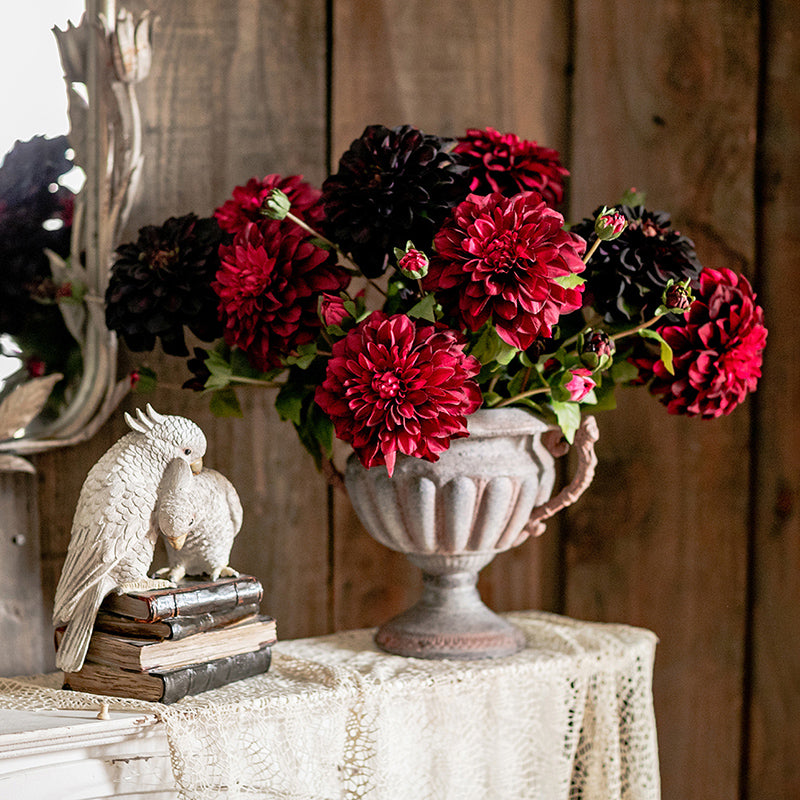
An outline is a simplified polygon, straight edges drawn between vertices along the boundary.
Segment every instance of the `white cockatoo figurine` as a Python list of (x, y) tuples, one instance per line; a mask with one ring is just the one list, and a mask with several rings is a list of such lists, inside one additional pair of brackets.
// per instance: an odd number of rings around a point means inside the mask
[(158, 496), (157, 518), (160, 529), (167, 541), (167, 551), (170, 567), (158, 571), (172, 580), (177, 582), (185, 575), (209, 575), (213, 581), (220, 576), (237, 576), (238, 572), (229, 566), (229, 557), (233, 542), (241, 527), (243, 515), (241, 502), (235, 489), (228, 479), (215, 470), (205, 468), (195, 475), (183, 459), (174, 459), (166, 468)]
[(132, 431), (115, 443), (91, 469), (81, 489), (73, 521), (66, 559), (56, 591), (53, 620), (56, 626), (67, 624), (56, 658), (57, 666), (66, 672), (78, 671), (83, 665), (98, 608), (106, 595), (112, 591), (119, 593), (165, 588), (172, 585), (168, 580), (148, 578), (158, 532), (156, 516), (157, 492), (167, 465), (178, 458), (190, 469), (201, 470), (207, 441), (200, 428), (187, 418), (157, 414), (148, 403), (146, 413), (137, 410), (137, 420), (125, 413), (125, 419)]

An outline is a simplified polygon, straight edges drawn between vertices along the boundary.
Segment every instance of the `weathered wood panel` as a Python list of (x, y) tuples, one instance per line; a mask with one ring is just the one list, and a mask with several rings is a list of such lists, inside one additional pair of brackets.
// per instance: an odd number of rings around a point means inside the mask
[[(618, 411), (600, 417), (599, 473), (588, 495), (568, 517), (567, 612), (575, 616), (642, 624), (660, 636), (654, 687), (665, 798), (731, 799), (738, 791), (744, 645), (748, 519), (748, 407), (740, 408), (731, 418), (708, 423), (668, 417), (663, 407), (642, 392), (623, 393)], [(753, 270), (753, 213), (752, 182), (756, 118), (758, 17), (755, 3), (659, 1), (606, 3), (585, 1), (576, 4), (572, 208), (574, 216), (588, 215), (598, 204), (615, 202), (628, 185), (648, 191), (648, 207), (671, 210), (676, 227), (692, 235), (704, 265)]]
[(760, 238), (758, 278), (769, 334), (762, 380), (757, 398), (758, 410), (754, 452), (756, 464), (753, 498), (755, 505), (755, 537), (752, 555), (753, 585), (751, 708), (745, 782), (751, 800), (786, 800), (800, 796), (800, 581), (800, 517), (797, 504), (800, 497), (800, 423), (797, 411), (800, 401), (800, 340), (797, 335), (797, 310), (800, 306), (797, 255), (800, 250), (800, 98), (796, 89), (800, 69), (800, 6), (788, 0), (768, 4), (763, 41), (765, 62), (758, 187)]
[[(554, 2), (531, 3), (518, 0), (491, 3), (491, 14), (483, 0), (448, 0), (432, 3), (421, 0), (335, 0), (333, 24), (332, 142), (334, 169), (340, 155), (368, 124), (412, 124), (431, 134), (459, 136), (469, 127), (491, 126), (562, 149), (566, 144), (566, 97), (567, 21), (562, 4)], [(419, 571), (409, 566), (404, 558), (373, 542), (362, 529), (345, 498), (335, 496), (335, 616), (337, 627), (381, 623), (416, 599), (419, 589)], [(491, 567), (482, 583), (487, 600), (499, 609), (537, 607), (552, 600), (555, 551), (558, 539), (555, 533), (497, 561), (502, 580), (493, 582)]]
[[(159, 18), (155, 31), (153, 70), (141, 89), (145, 161), (142, 194), (134, 209), (128, 235), (134, 237), (139, 226), (193, 211), (204, 216), (224, 201), (234, 186), (271, 172), (303, 173), (316, 182), (323, 177), (326, 157), (325, 66), (326, 13), (324, 0), (265, 3), (251, 0), (204, 2), (139, 0), (125, 4), (133, 11), (149, 6)], [(200, 424), (210, 440), (206, 463), (227, 475), (238, 489), (246, 511), (243, 528), (234, 546), (232, 564), (258, 576), (265, 584), (265, 608), (279, 620), (281, 637), (323, 633), (327, 627), (328, 524), (326, 486), (299, 444), (291, 426), (278, 420), (269, 392), (252, 392), (243, 397), (245, 420), (215, 419), (208, 410), (206, 398), (164, 387), (150, 397), (130, 398), (123, 406), (129, 410), (149, 399), (160, 412), (185, 414)], [(71, 517), (83, 477), (104, 448), (92, 445), (39, 458), (46, 487), (41, 497), (48, 583), (56, 579), (65, 550)], [(181, 361), (157, 356), (147, 358), (165, 382), (177, 386), (188, 376)], [(125, 429), (118, 412), (98, 439), (110, 443)]]
[(42, 595), (38, 517), (36, 511), (36, 477), (28, 473), (0, 473), (0, 588), (0, 641), (5, 645), (0, 656), (0, 675), (7, 676), (40, 671), (47, 666), (47, 635), (50, 625)]

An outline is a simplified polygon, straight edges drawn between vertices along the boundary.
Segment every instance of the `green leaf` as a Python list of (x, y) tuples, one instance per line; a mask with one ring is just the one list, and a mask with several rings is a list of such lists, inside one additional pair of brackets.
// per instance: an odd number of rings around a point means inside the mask
[(242, 410), (235, 392), (231, 387), (212, 392), (210, 403), (210, 410), (215, 416), (222, 417), (243, 417)]
[(570, 274), (559, 276), (554, 279), (554, 282), (566, 289), (575, 288), (584, 284), (586, 280), (577, 274), (571, 273)]
[(636, 379), (639, 375), (639, 371), (637, 367), (626, 359), (622, 359), (614, 362), (610, 370), (610, 374), (613, 382), (619, 384), (623, 384), (628, 383)]
[(407, 313), (408, 317), (423, 319), (432, 322), (436, 321), (435, 311), (436, 301), (434, 294), (427, 294), (412, 307)]
[(331, 252), (335, 250), (335, 247), (329, 242), (325, 240), (318, 237), (312, 237), (309, 241), (315, 246), (321, 249)]
[(280, 418), (285, 421), (291, 421), (296, 425), (300, 425), (302, 420), (302, 411), (304, 402), (309, 394), (309, 390), (305, 387), (291, 383), (287, 383), (282, 387), (277, 396), (275, 402), (276, 409)]
[(566, 440), (571, 444), (573, 443), (575, 434), (581, 422), (581, 412), (579, 403), (569, 402), (561, 402), (553, 400), (550, 404), (555, 414), (557, 422), (563, 433)]
[(287, 365), (296, 365), (299, 369), (304, 370), (309, 367), (316, 357), (317, 353), (317, 346), (313, 342), (299, 346), (297, 349), (297, 355), (290, 355), (285, 358)]
[(508, 344), (501, 339), (494, 359), (500, 364), (505, 365), (509, 364), (514, 357), (519, 351), (518, 349)]
[(134, 383), (133, 388), (134, 393), (141, 394), (148, 393), (154, 391), (157, 385), (157, 376), (154, 370), (147, 367), (138, 367), (135, 371), (138, 376), (138, 380)]
[(488, 407), (492, 407), (498, 404), (503, 398), (496, 392), (492, 391), (488, 391), (483, 393), (484, 402)]
[(660, 357), (666, 368), (670, 374), (674, 374), (673, 359), (673, 352), (671, 347), (659, 332), (651, 329), (644, 329), (639, 332), (643, 338), (651, 339), (659, 342), (660, 346)]
[(330, 419), (313, 400), (310, 405), (310, 409), (308, 417), (308, 427), (313, 437), (319, 445), (319, 451), (329, 459), (332, 458), (333, 452), (334, 425)]

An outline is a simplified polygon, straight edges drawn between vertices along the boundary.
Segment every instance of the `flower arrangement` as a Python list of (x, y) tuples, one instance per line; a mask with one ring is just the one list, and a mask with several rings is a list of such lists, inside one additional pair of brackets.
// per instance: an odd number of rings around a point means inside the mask
[[(0, 391), (5, 384), (14, 385), (24, 380), (54, 373), (66, 374), (68, 378), (78, 371), (80, 359), (76, 342), (67, 328), (58, 306), (81, 304), (84, 288), (54, 275), (53, 259), (69, 257), (74, 198), (73, 192), (59, 181), (72, 169), (71, 149), (65, 135), (50, 139), (36, 136), (27, 141), (18, 141), (2, 160), (0, 167), (0, 335), (0, 360), (4, 361), (0, 374)], [(58, 395), (62, 397), (66, 386), (61, 385)]]
[(398, 453), (436, 461), (453, 439), (468, 436), (467, 417), (479, 408), (523, 407), (556, 423), (571, 442), (585, 411), (613, 408), (616, 386), (643, 385), (672, 413), (711, 419), (730, 412), (757, 386), (767, 331), (752, 288), (744, 275), (700, 267), (692, 241), (672, 228), (668, 214), (648, 210), (635, 191), (570, 227), (559, 212), (567, 173), (555, 151), (491, 128), (471, 129), (455, 140), (427, 134), (409, 125), (392, 128), (372, 124), (342, 155), (337, 170), (317, 190), (298, 176), (269, 175), (237, 187), (211, 217), (185, 216), (141, 229), (137, 242), (119, 246), (106, 298), (107, 324), (135, 351), (153, 350), (158, 340), (167, 354), (189, 357), (185, 329), (215, 347), (194, 350), (186, 387), (210, 393), (216, 413), (240, 413), (235, 390), (244, 384), (277, 387), (276, 406), (281, 417), (292, 422), (319, 465), (329, 463), (334, 435), (351, 445), (366, 468), (384, 464), (391, 475)]

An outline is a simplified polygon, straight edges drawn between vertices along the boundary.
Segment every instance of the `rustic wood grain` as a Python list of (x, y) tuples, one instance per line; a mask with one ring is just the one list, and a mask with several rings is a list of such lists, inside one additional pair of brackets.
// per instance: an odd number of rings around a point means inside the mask
[[(496, 127), (559, 149), (566, 146), (566, 95), (567, 23), (563, 4), (554, 2), (529, 3), (522, 0), (487, 3), (480, 0), (448, 0), (432, 3), (421, 0), (335, 0), (333, 21), (332, 120), (333, 163), (368, 124), (412, 124), (431, 134), (459, 136), (469, 127)], [(404, 558), (373, 542), (363, 530), (345, 497), (335, 496), (335, 616), (337, 628), (381, 622), (408, 605), (419, 593), (419, 571), (409, 566)], [(549, 536), (529, 544), (518, 552), (501, 556), (496, 567), (502, 578), (494, 582), (491, 566), (481, 583), (487, 601), (499, 610), (553, 606), (557, 592), (554, 576), (558, 537), (555, 528)]]
[(42, 596), (38, 518), (36, 511), (36, 477), (27, 473), (0, 473), (0, 598), (0, 639), (5, 645), (0, 652), (0, 675), (9, 676), (41, 671), (49, 665), (49, 649), (47, 644), (50, 622)]
[(753, 486), (755, 529), (753, 556), (753, 588), (751, 706), (745, 785), (752, 800), (786, 800), (800, 796), (800, 593), (800, 518), (797, 507), (800, 494), (800, 428), (797, 411), (800, 400), (800, 347), (797, 332), (797, 310), (800, 306), (797, 254), (800, 249), (800, 145), (800, 99), (797, 92), (797, 77), (800, 72), (800, 7), (784, 0), (769, 4), (762, 37), (765, 61), (758, 189), (760, 232), (758, 284), (769, 334), (762, 379), (757, 399), (757, 436), (754, 452), (756, 467)]
[[(619, 410), (600, 417), (599, 472), (589, 493), (568, 516), (567, 611), (573, 616), (633, 623), (652, 628), (660, 638), (654, 684), (664, 794), (666, 798), (721, 800), (737, 796), (744, 648), (749, 473), (748, 456), (749, 414), (747, 404), (730, 418), (705, 423), (668, 417), (663, 407), (643, 392), (622, 393)], [(671, 210), (676, 226), (695, 238), (701, 261), (708, 266), (753, 269), (753, 213), (752, 182), (756, 118), (757, 44), (758, 22), (755, 3), (658, 1), (605, 3), (584, 1), (576, 4), (572, 209), (575, 216), (586, 215), (601, 203), (613, 203), (630, 184), (648, 191), (648, 207)]]

